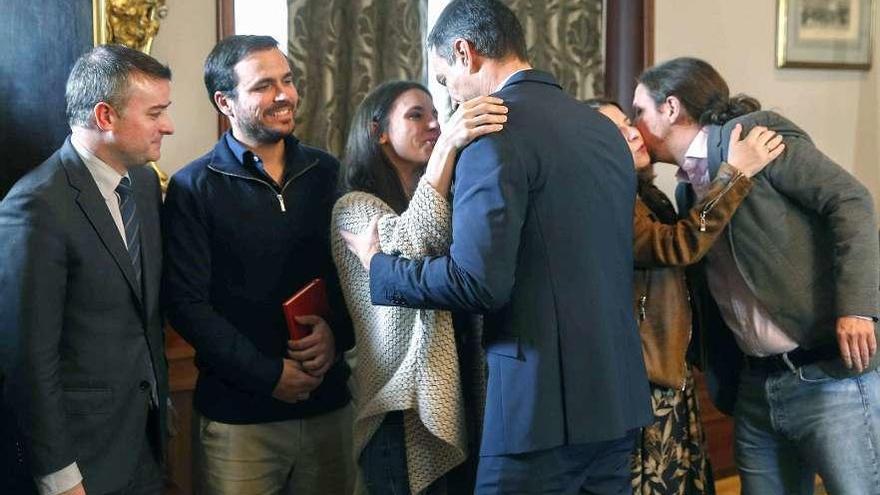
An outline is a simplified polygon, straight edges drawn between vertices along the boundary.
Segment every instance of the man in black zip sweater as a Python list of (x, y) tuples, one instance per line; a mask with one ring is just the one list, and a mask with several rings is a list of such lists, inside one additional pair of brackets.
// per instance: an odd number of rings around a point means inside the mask
[[(353, 344), (352, 332), (331, 259), (328, 233), (339, 162), (326, 152), (302, 145), (293, 135), (298, 98), (289, 63), (273, 38), (264, 36), (232, 36), (220, 41), (205, 61), (205, 86), (216, 109), (228, 117), (231, 127), (211, 151), (173, 175), (167, 194), (163, 220), (165, 247), (164, 296), (170, 323), (195, 348), (199, 375), (194, 398), (194, 450), (196, 487), (205, 494), (265, 493), (330, 494), (350, 493), (353, 466), (350, 451), (351, 416), (346, 382), (350, 371), (339, 355)], [(332, 315), (326, 320), (309, 316), (300, 322), (312, 327), (310, 336), (290, 343), (281, 305), (284, 300), (318, 276), (327, 280)]]

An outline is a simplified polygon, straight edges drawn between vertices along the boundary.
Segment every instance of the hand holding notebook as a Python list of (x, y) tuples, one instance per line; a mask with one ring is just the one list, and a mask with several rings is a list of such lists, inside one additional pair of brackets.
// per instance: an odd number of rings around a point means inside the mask
[(310, 327), (297, 322), (295, 318), (299, 316), (314, 315), (326, 319), (329, 314), (325, 283), (323, 279), (318, 278), (313, 280), (297, 292), (286, 301), (282, 305), (288, 329), (292, 340), (298, 340), (310, 334)]

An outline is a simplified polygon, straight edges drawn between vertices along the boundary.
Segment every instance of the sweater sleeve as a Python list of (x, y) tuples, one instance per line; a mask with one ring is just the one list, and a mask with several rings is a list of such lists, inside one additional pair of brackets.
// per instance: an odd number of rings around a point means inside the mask
[(426, 180), (422, 178), (406, 210), (399, 215), (377, 197), (366, 193), (358, 192), (350, 193), (339, 200), (336, 207), (336, 217), (341, 227), (354, 232), (360, 232), (368, 226), (373, 217), (379, 216), (378, 228), (381, 252), (388, 254), (400, 255), (410, 259), (420, 259), (426, 256), (447, 254), (451, 240), (451, 209), (447, 200), (432, 188)]

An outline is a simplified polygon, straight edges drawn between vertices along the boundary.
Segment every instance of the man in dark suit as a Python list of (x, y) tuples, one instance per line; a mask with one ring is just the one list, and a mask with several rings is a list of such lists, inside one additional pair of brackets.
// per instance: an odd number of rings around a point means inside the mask
[(701, 355), (713, 401), (720, 410), (734, 416), (736, 461), (745, 494), (812, 494), (817, 471), (829, 493), (880, 494), (880, 379), (877, 346), (878, 288), (880, 281), (880, 253), (872, 196), (858, 180), (818, 150), (804, 131), (779, 114), (760, 110), (759, 101), (744, 95), (731, 96), (723, 77), (706, 61), (684, 57), (670, 60), (643, 72), (633, 100), (637, 124), (654, 159), (679, 165), (679, 211), (686, 211), (698, 198), (702, 198), (728, 152), (729, 135), (738, 123), (745, 133), (755, 126), (767, 127), (782, 136), (786, 151), (752, 179), (754, 187), (703, 262), (687, 277), (695, 287), (695, 312), (700, 322)]
[(369, 270), (374, 304), (451, 309), (485, 313), (485, 346), (490, 367), (477, 493), (577, 493), (620, 493), (629, 488), (629, 457), (634, 444), (633, 431), (651, 420), (647, 381), (632, 309), (632, 219), (636, 185), (631, 156), (617, 129), (609, 121), (564, 93), (550, 74), (532, 69), (527, 61), (523, 31), (514, 14), (497, 0), (456, 0), (443, 11), (427, 41), (438, 80), (458, 103), (479, 95), (496, 94), (510, 110), (505, 130), (476, 140), (461, 152), (456, 171), (453, 210), (453, 241), (449, 255), (418, 262), (378, 253), (374, 233), (349, 238), (355, 251)]
[(167, 379), (159, 301), (161, 258), (159, 214), (161, 196), (156, 174), (143, 164), (159, 158), (162, 138), (174, 131), (167, 109), (170, 104), (170, 70), (143, 53), (116, 45), (94, 47), (74, 64), (66, 88), (67, 112), (72, 134), (55, 154), (20, 180), (0, 204), (0, 242), (4, 255), (0, 270), (0, 332), (5, 399), (17, 420), (23, 459), (41, 494), (160, 493), (162, 482), (160, 465), (163, 452)]

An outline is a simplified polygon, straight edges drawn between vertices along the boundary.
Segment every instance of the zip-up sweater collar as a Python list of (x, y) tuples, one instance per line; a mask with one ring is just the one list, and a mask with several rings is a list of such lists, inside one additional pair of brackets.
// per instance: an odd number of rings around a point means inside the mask
[[(254, 179), (271, 183), (271, 181), (252, 164), (253, 158), (248, 156), (254, 154), (233, 137), (231, 131), (227, 131), (215, 146), (208, 163), (208, 168), (228, 175)], [(314, 165), (314, 161), (310, 159), (297, 138), (291, 135), (284, 139), (285, 147), (285, 169), (283, 183), (303, 172)]]

